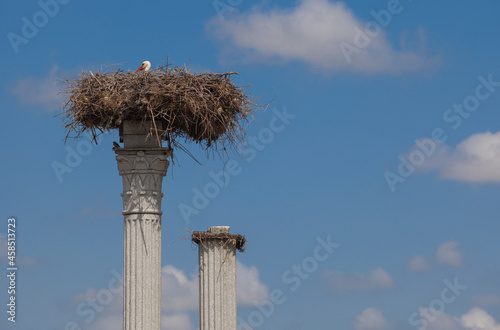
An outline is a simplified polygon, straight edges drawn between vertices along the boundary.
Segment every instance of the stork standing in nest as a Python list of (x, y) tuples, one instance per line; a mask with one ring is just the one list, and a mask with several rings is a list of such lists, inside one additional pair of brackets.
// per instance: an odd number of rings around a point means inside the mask
[(141, 65), (135, 72), (136, 73), (143, 70), (146, 71), (148, 71), (151, 67), (151, 63), (148, 61), (144, 61)]

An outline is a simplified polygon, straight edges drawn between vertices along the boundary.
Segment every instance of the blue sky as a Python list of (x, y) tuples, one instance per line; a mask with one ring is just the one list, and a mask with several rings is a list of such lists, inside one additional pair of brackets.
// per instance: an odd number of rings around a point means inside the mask
[[(122, 187), (111, 142), (119, 140), (117, 131), (105, 135), (98, 145), (90, 145), (86, 138), (64, 142), (65, 130), (56, 114), (62, 100), (56, 80), (113, 63), (126, 70), (135, 70), (146, 59), (156, 67), (167, 58), (196, 72), (237, 72), (236, 85), (252, 85), (246, 91), (272, 103), (248, 129), (252, 157), (247, 161), (232, 153), (233, 176), (201, 205), (192, 199), (212, 185), (225, 165), (218, 159), (206, 158), (196, 144), (187, 146), (202, 162), (201, 166), (179, 151), (165, 178), (162, 223), (163, 329), (197, 329), (197, 248), (187, 240), (178, 240), (189, 230), (205, 230), (212, 225), (229, 225), (233, 233), (245, 234), (249, 243), (246, 253), (238, 254), (239, 329), (465, 329), (500, 330), (499, 194), (500, 190), (500, 44), (498, 40), (500, 3), (493, 1), (335, 1), (319, 0), (250, 2), (245, 0), (155, 2), (42, 0), (4, 3), (0, 25), (2, 31), (0, 80), (3, 115), (0, 170), (3, 174), (0, 192), (0, 263), (7, 273), (7, 218), (17, 218), (17, 323), (7, 322), (7, 276), (0, 276), (1, 329), (42, 329), (121, 329), (122, 298), (119, 282), (123, 260)], [(71, 169), (57, 176), (57, 163)], [(184, 206), (195, 208), (197, 214), (182, 214)]]

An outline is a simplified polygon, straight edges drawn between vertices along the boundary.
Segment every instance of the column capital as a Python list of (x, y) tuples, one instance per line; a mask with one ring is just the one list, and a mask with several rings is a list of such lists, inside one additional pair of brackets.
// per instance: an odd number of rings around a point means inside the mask
[(168, 157), (172, 156), (172, 150), (167, 148), (112, 148), (117, 155), (116, 157), (119, 173), (122, 177), (123, 187), (123, 215), (136, 214), (156, 214), (161, 215), (162, 182), (163, 178), (166, 174), (169, 164)]
[(120, 172), (130, 170), (156, 170), (165, 172), (165, 176), (169, 163), (167, 159), (173, 155), (173, 150), (168, 148), (118, 148), (116, 147), (112, 149), (117, 153), (116, 159), (118, 163), (118, 169)]

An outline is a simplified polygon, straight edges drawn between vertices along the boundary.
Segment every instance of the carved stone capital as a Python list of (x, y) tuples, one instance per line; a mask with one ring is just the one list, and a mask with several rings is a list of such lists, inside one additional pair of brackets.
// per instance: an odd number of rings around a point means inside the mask
[(123, 215), (136, 214), (154, 214), (161, 215), (162, 182), (163, 178), (166, 174), (169, 164), (168, 158), (171, 154), (171, 150), (166, 148), (139, 149), (129, 148), (115, 148), (117, 164), (120, 176), (122, 176), (123, 188)]

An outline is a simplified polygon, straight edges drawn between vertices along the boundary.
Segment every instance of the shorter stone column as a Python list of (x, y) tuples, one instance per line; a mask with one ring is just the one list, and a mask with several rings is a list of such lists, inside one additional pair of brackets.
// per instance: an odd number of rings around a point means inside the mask
[(200, 330), (237, 330), (236, 286), (236, 248), (243, 253), (246, 242), (244, 236), (235, 234), (230, 234), (229, 230), (230, 226), (217, 226), (215, 227), (210, 227), (207, 232), (193, 232), (192, 240), (199, 245), (199, 306)]

